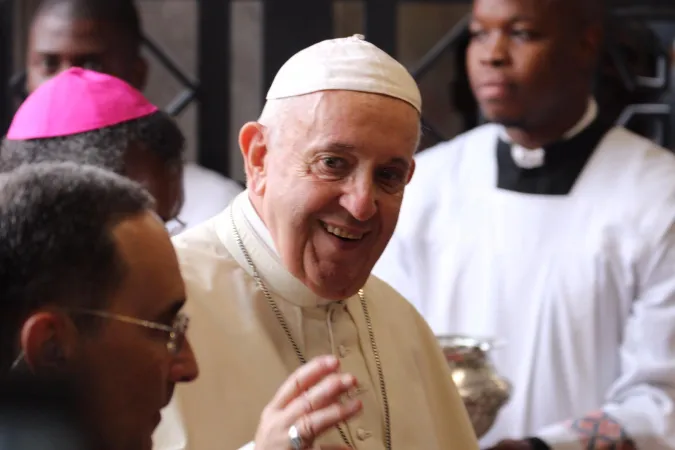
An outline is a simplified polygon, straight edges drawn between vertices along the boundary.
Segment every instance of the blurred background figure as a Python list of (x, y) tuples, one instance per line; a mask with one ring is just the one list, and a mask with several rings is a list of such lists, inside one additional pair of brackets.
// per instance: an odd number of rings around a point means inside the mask
[[(54, 76), (71, 67), (80, 67), (113, 75), (126, 81), (141, 91), (146, 87), (148, 73), (148, 64), (141, 54), (142, 27), (137, 8), (133, 0), (44, 0), (38, 6), (30, 26), (26, 62), (27, 75), (26, 84), (29, 93)], [(187, 162), (182, 172), (185, 190), (185, 200), (180, 211), (180, 223), (171, 224), (174, 230), (188, 228), (211, 217), (225, 208), (232, 198), (243, 189), (238, 183), (192, 162)], [(226, 151), (224, 142), (222, 152)]]
[(498, 372), (512, 383), (513, 395), (481, 442), (484, 446), (498, 450), (583, 448), (668, 449), (675, 447), (675, 348), (671, 340), (675, 325), (675, 154), (647, 139), (616, 125), (616, 111), (603, 110), (593, 96), (593, 81), (601, 53), (606, 17), (601, 1), (474, 0), (466, 58), (468, 80), (487, 123), (417, 154), (417, 171), (406, 191), (397, 230), (374, 272), (416, 305), (437, 335), (462, 335), (500, 340), (506, 344), (492, 355)]

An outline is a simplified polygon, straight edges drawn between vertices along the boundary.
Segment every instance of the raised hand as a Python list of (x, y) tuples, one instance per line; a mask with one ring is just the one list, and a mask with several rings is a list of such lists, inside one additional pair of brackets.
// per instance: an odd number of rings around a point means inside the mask
[[(362, 410), (362, 403), (358, 400), (349, 399), (343, 403), (340, 398), (357, 384), (355, 377), (349, 374), (339, 373), (339, 360), (333, 356), (322, 356), (314, 359), (297, 369), (281, 386), (270, 403), (265, 408), (261, 416), (255, 439), (255, 450), (295, 450), (312, 448), (317, 437), (327, 430), (344, 421), (349, 419)], [(346, 449), (349, 447), (330, 447), (331, 450)], [(328, 450), (328, 446), (321, 449)], [(296, 439), (290, 438), (297, 435)]]

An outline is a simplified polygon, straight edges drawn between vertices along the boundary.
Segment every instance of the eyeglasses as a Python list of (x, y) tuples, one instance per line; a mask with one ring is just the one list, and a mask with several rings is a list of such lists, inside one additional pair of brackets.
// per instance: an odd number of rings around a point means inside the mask
[(166, 344), (168, 352), (172, 355), (177, 355), (182, 349), (185, 342), (185, 337), (189, 322), (189, 317), (183, 313), (178, 313), (175, 318), (171, 326), (155, 322), (135, 318), (127, 316), (110, 313), (103, 311), (83, 309), (69, 309), (68, 312), (73, 313), (103, 318), (108, 319), (152, 329), (163, 331), (170, 334)]
[[(177, 314), (171, 327), (169, 326), (155, 322), (135, 318), (127, 316), (109, 313), (102, 311), (82, 309), (69, 309), (68, 312), (78, 314), (93, 316), (123, 322), (151, 329), (159, 330), (169, 333), (169, 338), (166, 344), (167, 349), (171, 355), (175, 356), (180, 353), (185, 342), (185, 337), (189, 322), (189, 317), (181, 312)], [(10, 372), (14, 371), (23, 360), (25, 355), (23, 349), (10, 366)]]
[(170, 220), (165, 224), (168, 234), (173, 237), (177, 235), (184, 231), (187, 227), (187, 225), (184, 221), (177, 217)]

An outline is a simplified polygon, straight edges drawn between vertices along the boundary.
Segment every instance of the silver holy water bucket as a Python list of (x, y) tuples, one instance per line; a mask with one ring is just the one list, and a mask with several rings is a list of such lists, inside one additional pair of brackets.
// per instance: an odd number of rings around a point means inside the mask
[(437, 336), (451, 370), (453, 380), (466, 407), (477, 437), (481, 438), (492, 427), (499, 411), (509, 399), (511, 394), (511, 384), (504, 378), (497, 374), (494, 367), (489, 360), (488, 353), (493, 347), (493, 342), (488, 340), (482, 340), (466, 336), (455, 335), (457, 336)]

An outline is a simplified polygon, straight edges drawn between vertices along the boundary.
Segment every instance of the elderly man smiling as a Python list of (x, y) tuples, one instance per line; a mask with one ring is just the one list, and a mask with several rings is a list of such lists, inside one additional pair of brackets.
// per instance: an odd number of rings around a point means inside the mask
[[(477, 449), (475, 436), (436, 339), (413, 307), (387, 285), (369, 274), (388, 242), (396, 225), (405, 187), (414, 172), (413, 156), (419, 141), (421, 100), (419, 90), (409, 73), (395, 60), (360, 36), (323, 41), (296, 54), (280, 69), (268, 93), (267, 102), (258, 121), (242, 126), (240, 141), (249, 187), (223, 214), (175, 239), (195, 323), (190, 337), (203, 374), (192, 386), (179, 390), (156, 436), (156, 447), (197, 449), (234, 448), (252, 440), (266, 401), (289, 373), (308, 359), (325, 353), (339, 356), (342, 369), (356, 377), (359, 386), (349, 395), (363, 403), (362, 414), (324, 434), (316, 444), (367, 449)], [(313, 439), (313, 424), (302, 418), (288, 423), (288, 438), (279, 448), (300, 449)], [(308, 400), (305, 411), (309, 413), (318, 406)], [(234, 377), (240, 380), (234, 384), (222, 381)]]

